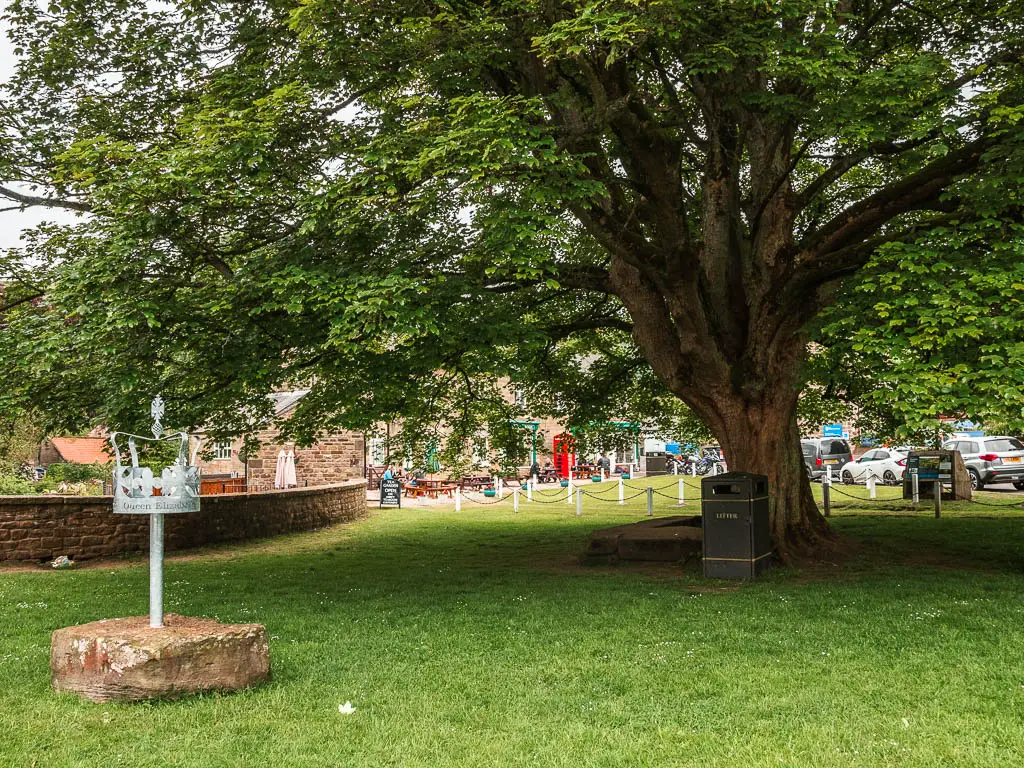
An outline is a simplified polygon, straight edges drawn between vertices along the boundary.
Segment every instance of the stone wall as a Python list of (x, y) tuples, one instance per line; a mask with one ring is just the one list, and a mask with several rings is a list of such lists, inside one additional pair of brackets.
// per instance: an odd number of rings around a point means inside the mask
[[(360, 433), (341, 432), (326, 436), (319, 442), (307, 448), (294, 447), (296, 476), (299, 487), (330, 484), (365, 477), (364, 460), (364, 439)], [(251, 487), (273, 487), (277, 464), (278, 453), (284, 446), (275, 441), (276, 435), (263, 433), (260, 437), (261, 449), (248, 460), (248, 481)]]
[[(181, 549), (215, 543), (269, 537), (286, 533), (312, 530), (359, 518), (367, 512), (365, 479), (319, 487), (202, 497), (201, 511), (194, 514), (172, 514), (165, 517), (165, 545), (168, 550)], [(148, 550), (148, 515), (124, 515), (112, 513), (112, 497), (34, 496), (30, 497), (0, 497), (0, 561), (45, 561), (64, 554), (76, 560), (110, 556)]]

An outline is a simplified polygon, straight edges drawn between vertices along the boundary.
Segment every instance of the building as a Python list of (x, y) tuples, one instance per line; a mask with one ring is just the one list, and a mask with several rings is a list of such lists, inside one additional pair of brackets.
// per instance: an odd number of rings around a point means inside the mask
[[(198, 460), (206, 483), (218, 478), (240, 478), (245, 481), (224, 490), (241, 490), (241, 484), (251, 490), (269, 489), (274, 487), (278, 456), (281, 450), (294, 452), (297, 483), (299, 487), (324, 485), (365, 476), (365, 447), (363, 434), (343, 431), (324, 436), (320, 441), (308, 447), (298, 447), (295, 443), (283, 441), (277, 427), (269, 426), (255, 435), (261, 446), (254, 455), (246, 457), (243, 450), (243, 437), (204, 445), (204, 453), (213, 452), (209, 459)], [(274, 407), (274, 421), (278, 422), (289, 418), (301, 400), (310, 390), (297, 390), (270, 394)]]
[(37, 457), (37, 465), (46, 467), (59, 463), (96, 464), (103, 464), (113, 461), (113, 456), (107, 438), (98, 436), (88, 436), (84, 437), (55, 437), (45, 440), (40, 446)]

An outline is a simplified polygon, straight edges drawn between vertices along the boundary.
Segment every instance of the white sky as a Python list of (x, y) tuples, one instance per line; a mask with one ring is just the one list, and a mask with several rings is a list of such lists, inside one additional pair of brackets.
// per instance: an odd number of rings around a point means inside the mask
[[(76, 221), (76, 215), (72, 212), (60, 209), (29, 208), (23, 211), (0, 211), (0, 251), (19, 246), (22, 231), (45, 221), (63, 223), (70, 223)], [(0, 18), (0, 82), (7, 80), (13, 72), (15, 61), (13, 45), (7, 36), (8, 24)], [(0, 210), (15, 204), (0, 197)]]

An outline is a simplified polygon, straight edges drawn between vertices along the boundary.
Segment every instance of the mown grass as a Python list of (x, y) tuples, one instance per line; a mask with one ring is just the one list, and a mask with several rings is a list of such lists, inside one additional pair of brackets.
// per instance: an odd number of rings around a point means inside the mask
[[(48, 691), (49, 632), (61, 626), (146, 611), (147, 573), (143, 560), (63, 572), (0, 572), (0, 766), (876, 766), (1018, 766), (1024, 762), (1024, 544), (1024, 510), (945, 510), (942, 520), (889, 503), (835, 509), (832, 523), (857, 547), (843, 560), (802, 569), (779, 569), (751, 585), (706, 581), (695, 567), (577, 566), (575, 558), (593, 528), (643, 517), (643, 497), (624, 506), (588, 499), (581, 517), (567, 504), (480, 507), (385, 510), (357, 523), (315, 533), (173, 557), (166, 564), (168, 611), (265, 624), (270, 634), (274, 680), (265, 687), (236, 694), (136, 705), (92, 704)], [(677, 514), (680, 509), (658, 495), (655, 514)], [(358, 708), (351, 716), (337, 712), (347, 699)], [(675, 480), (657, 482), (670, 494)]]

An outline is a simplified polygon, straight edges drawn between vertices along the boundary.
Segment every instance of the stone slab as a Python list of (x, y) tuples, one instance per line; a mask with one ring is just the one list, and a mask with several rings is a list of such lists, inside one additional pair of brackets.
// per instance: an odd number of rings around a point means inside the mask
[(590, 535), (587, 549), (583, 556), (584, 562), (594, 562), (614, 560), (629, 560), (663, 562), (678, 561), (701, 550), (702, 533), (700, 516), (673, 516), (665, 518), (657, 518), (593, 531)]
[(257, 624), (226, 624), (210, 619), (167, 614), (162, 628), (150, 628), (148, 616), (108, 619), (57, 630), (52, 634), (51, 655), (51, 686), (57, 692), (71, 692), (96, 702), (117, 700), (126, 701), (178, 697), (203, 691), (230, 691), (243, 689), (269, 680), (270, 669), (268, 636), (264, 627)]

